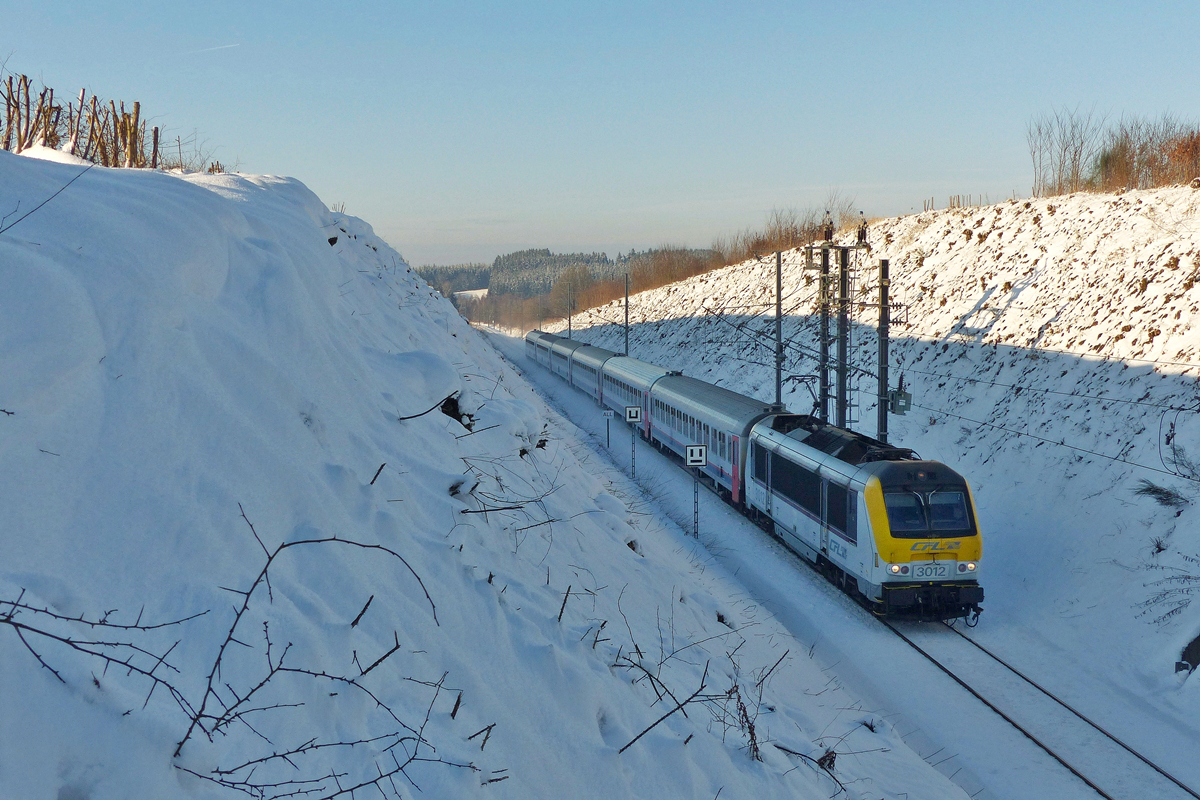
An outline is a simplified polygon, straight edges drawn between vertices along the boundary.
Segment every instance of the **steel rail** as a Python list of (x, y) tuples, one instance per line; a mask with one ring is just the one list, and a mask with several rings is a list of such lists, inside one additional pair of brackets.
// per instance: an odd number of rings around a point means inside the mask
[(886, 620), (880, 618), (880, 622), (964, 689), (1003, 719), (1099, 795), (1107, 800), (1116, 800), (1075, 768), (1029, 731), (988, 700), (944, 665)]
[(951, 625), (945, 625), (972, 645), (1046, 696), (1154, 770), (1192, 797), (1200, 800), (1199, 794), (1101, 726), (1081, 713), (988, 649)]

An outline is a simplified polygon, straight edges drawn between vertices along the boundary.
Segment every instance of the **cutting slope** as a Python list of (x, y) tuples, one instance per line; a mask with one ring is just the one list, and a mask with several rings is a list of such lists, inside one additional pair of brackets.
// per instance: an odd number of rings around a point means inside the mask
[[(987, 612), (979, 632), (1102, 714), (1114, 712), (1113, 697), (1152, 705), (1161, 716), (1138, 732), (1150, 740), (1177, 741), (1177, 730), (1193, 735), (1200, 688), (1174, 673), (1175, 660), (1200, 630), (1200, 605), (1189, 603), (1200, 576), (1196, 502), (1200, 443), (1200, 285), (1200, 191), (1181, 187), (1112, 195), (1087, 194), (926, 213), (878, 222), (870, 231), (871, 252), (857, 252), (853, 314), (854, 426), (875, 434), (877, 263), (890, 259), (892, 300), (904, 306), (894, 314), (891, 384), (902, 375), (915, 400), (911, 414), (891, 417), (891, 441), (946, 462), (967, 476), (976, 491), (986, 544), (981, 578), (987, 588)], [(631, 354), (770, 400), (774, 398), (773, 340), (774, 259), (767, 257), (636, 296), (631, 301)], [(805, 271), (802, 252), (785, 252), (786, 403), (801, 411), (813, 409), (816, 272)], [(620, 351), (623, 346), (619, 303), (585, 312), (575, 319), (576, 338)]]

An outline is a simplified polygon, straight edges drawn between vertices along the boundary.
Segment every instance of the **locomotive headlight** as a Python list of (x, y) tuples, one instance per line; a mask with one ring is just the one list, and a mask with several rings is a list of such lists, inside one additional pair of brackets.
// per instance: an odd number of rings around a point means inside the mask
[(975, 571), (977, 566), (975, 562), (967, 562), (966, 566), (968, 571)]
[(889, 566), (889, 571), (893, 574), (899, 574), (901, 569), (899, 564), (893, 564)]

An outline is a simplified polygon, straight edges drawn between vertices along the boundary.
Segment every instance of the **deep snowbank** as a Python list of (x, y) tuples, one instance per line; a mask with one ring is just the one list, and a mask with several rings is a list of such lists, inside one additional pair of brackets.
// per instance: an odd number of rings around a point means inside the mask
[[(171, 175), (32, 160), (0, 152), (0, 213), (9, 223), (80, 175), (52, 201), (0, 236), (0, 686), (0, 798), (229, 797), (244, 791), (328, 798), (374, 781), (388, 797), (828, 797), (836, 788), (831, 775), (766, 743), (773, 740), (814, 759), (830, 748), (845, 752), (835, 772), (854, 796), (962, 797), (962, 792), (920, 761), (886, 722), (863, 710), (804, 654), (812, 643), (795, 641), (587, 444), (363, 222), (330, 212), (300, 182), (276, 177)], [(693, 693), (705, 675), (706, 695), (619, 753), (642, 730)], [(748, 718), (753, 719), (764, 762), (750, 759)], [(154, 625), (200, 614), (181, 624), (147, 630), (114, 627)], [(455, 392), (461, 417), (438, 409)]]
[[(1200, 581), (1196, 459), (1200, 454), (1200, 191), (1179, 187), (1117, 195), (1079, 195), (932, 212), (878, 222), (871, 229), (872, 252), (860, 255), (856, 283), (862, 304), (876, 303), (878, 258), (890, 259), (892, 300), (905, 305), (893, 330), (892, 387), (902, 372), (915, 404), (912, 414), (891, 418), (891, 440), (949, 464), (973, 481), (986, 544), (981, 577), (988, 593), (983, 623), (976, 633), (1125, 735), (1188, 769), (1200, 688), (1172, 671), (1183, 647), (1200, 633), (1200, 605), (1189, 602)], [(774, 258), (732, 267), (631, 298), (631, 354), (767, 399), (773, 399)], [(817, 342), (814, 312), (815, 273), (805, 271), (801, 252), (785, 253), (785, 338), (788, 343), (786, 401), (794, 410), (809, 411)], [(860, 369), (854, 427), (875, 433), (876, 309), (854, 305), (854, 362)], [(619, 351), (623, 347), (620, 302), (575, 317), (576, 338)], [(1142, 493), (1146, 480), (1165, 490), (1165, 505)]]

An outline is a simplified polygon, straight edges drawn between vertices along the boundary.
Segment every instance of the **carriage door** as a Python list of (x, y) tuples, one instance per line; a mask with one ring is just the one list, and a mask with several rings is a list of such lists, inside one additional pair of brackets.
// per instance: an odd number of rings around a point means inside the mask
[(744, 502), (745, 494), (745, 476), (742, 471), (738, 456), (739, 452), (739, 437), (732, 435), (731, 450), (731, 461), (732, 465), (731, 474), (731, 502), (735, 503), (739, 501), (739, 496)]
[(829, 494), (828, 490), (829, 482), (822, 478), (821, 485), (822, 511), (820, 529), (820, 552), (828, 557), (829, 533)]
[[(774, 460), (771, 453), (763, 450), (764, 456), (760, 462), (766, 467), (761, 477), (766, 487), (766, 495), (765, 505), (767, 515), (774, 519), (773, 499), (773, 495), (771, 479), (771, 465)], [(761, 441), (754, 444), (756, 451), (762, 448)], [(756, 461), (756, 469), (759, 462)]]

